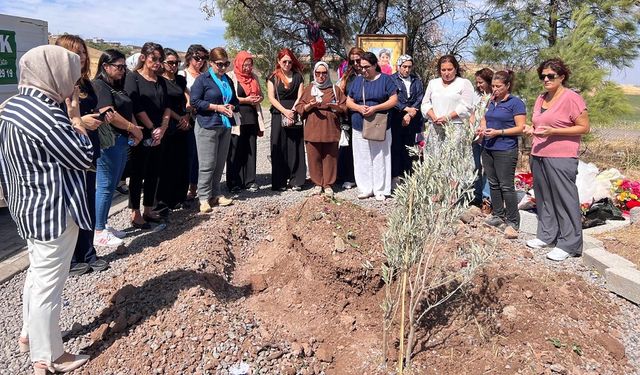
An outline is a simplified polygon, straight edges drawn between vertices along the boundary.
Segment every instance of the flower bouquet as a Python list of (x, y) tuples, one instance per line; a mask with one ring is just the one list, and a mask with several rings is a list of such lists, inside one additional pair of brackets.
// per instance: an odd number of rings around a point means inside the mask
[(612, 185), (612, 190), (614, 190), (614, 194), (615, 200), (619, 208), (623, 210), (629, 210), (634, 207), (640, 207), (640, 181), (632, 181), (628, 179), (617, 179)]

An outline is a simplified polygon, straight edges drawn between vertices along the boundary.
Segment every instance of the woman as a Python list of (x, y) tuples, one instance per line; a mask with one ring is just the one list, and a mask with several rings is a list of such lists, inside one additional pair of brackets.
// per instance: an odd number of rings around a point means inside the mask
[(256, 181), (257, 137), (264, 135), (264, 124), (261, 107), (263, 96), (257, 76), (253, 72), (253, 57), (248, 51), (239, 51), (234, 60), (234, 69), (229, 75), (233, 81), (239, 103), (240, 122), (232, 130), (230, 149), (227, 159), (227, 170), (226, 181), (228, 189), (232, 192), (237, 192), (243, 189), (247, 189), (252, 192), (257, 192), (259, 187)]
[(391, 76), (381, 73), (375, 53), (366, 52), (362, 55), (360, 64), (363, 76), (357, 77), (349, 89), (347, 103), (348, 108), (352, 111), (351, 120), (353, 128), (353, 142), (354, 170), (356, 183), (360, 191), (358, 199), (364, 199), (374, 196), (376, 200), (382, 201), (391, 194), (391, 160), (390, 149), (392, 138), (390, 127), (391, 123), (387, 121), (384, 140), (380, 141), (364, 139), (363, 132), (365, 119), (371, 119), (377, 112), (385, 116), (397, 103), (397, 88)]
[(231, 127), (235, 125), (233, 114), (239, 104), (232, 81), (225, 73), (230, 64), (227, 53), (222, 47), (216, 47), (209, 52), (209, 68), (208, 72), (197, 77), (191, 89), (191, 104), (196, 112), (196, 125), (195, 132), (199, 161), (198, 193), (200, 202), (200, 212), (205, 213), (212, 212), (212, 205), (227, 206), (232, 204), (233, 200), (222, 196), (220, 189), (220, 182), (229, 150), (231, 134)]
[[(481, 121), (487, 109), (488, 104), (492, 94), (492, 81), (494, 73), (490, 68), (483, 68), (475, 72), (476, 91), (474, 96), (473, 107), (469, 122), (474, 129), (479, 129)], [(484, 193), (488, 189), (486, 176), (482, 169), (481, 156), (483, 147), (481, 139), (478, 137), (472, 144), (472, 148), (476, 177), (474, 181), (474, 196), (469, 204), (482, 208)]]
[(310, 177), (315, 186), (309, 195), (315, 195), (323, 193), (332, 198), (334, 194), (332, 187), (336, 179), (337, 167), (338, 143), (340, 136), (340, 116), (346, 112), (346, 98), (340, 88), (334, 85), (329, 76), (329, 68), (326, 62), (317, 62), (314, 68), (313, 74), (315, 79), (304, 91), (300, 100), (294, 109), (306, 120), (304, 131), (304, 138), (306, 146)]
[(571, 256), (581, 256), (583, 242), (580, 204), (577, 189), (575, 184), (578, 164), (578, 152), (582, 134), (589, 133), (590, 127), (586, 104), (581, 95), (565, 87), (570, 75), (570, 70), (561, 59), (555, 58), (542, 62), (537, 70), (540, 79), (543, 83), (545, 91), (537, 99), (534, 105), (532, 119), (533, 127), (525, 127), (525, 133), (533, 137), (531, 156), (531, 169), (533, 176), (538, 218), (537, 234), (535, 239), (527, 241), (527, 246), (534, 248), (556, 246), (546, 255), (550, 260), (561, 261)]
[(158, 204), (154, 210), (162, 216), (168, 214), (168, 210), (179, 208), (186, 198), (189, 183), (188, 168), (188, 133), (190, 129), (189, 116), (186, 111), (186, 78), (176, 74), (180, 61), (178, 54), (175, 50), (168, 48), (164, 49), (165, 58), (162, 76), (165, 80), (167, 85), (167, 95), (168, 105), (171, 110), (169, 125), (163, 141), (161, 153), (161, 168), (157, 194)]
[(514, 185), (515, 171), (518, 159), (518, 137), (524, 129), (526, 118), (526, 110), (524, 102), (516, 96), (511, 95), (514, 85), (514, 73), (510, 71), (499, 71), (494, 74), (492, 81), (493, 95), (488, 105), (485, 116), (481, 120), (481, 124), (477, 133), (483, 140), (482, 162), (489, 182), (493, 213), (486, 223), (492, 226), (500, 227), (506, 225), (504, 231), (506, 238), (517, 238), (520, 220), (517, 197)]
[(185, 56), (185, 69), (178, 72), (178, 75), (183, 75), (186, 79), (186, 92), (187, 102), (186, 107), (187, 111), (190, 115), (190, 128), (188, 131), (188, 156), (189, 190), (187, 194), (187, 200), (192, 200), (196, 198), (197, 194), (198, 172), (198, 164), (197, 149), (194, 130), (195, 120), (195, 115), (190, 103), (190, 91), (193, 84), (198, 76), (207, 70), (208, 51), (201, 44), (191, 44), (188, 49)]
[[(19, 93), (5, 102), (0, 118), (0, 169), (4, 171), (0, 176), (0, 183), (7, 188), (7, 203), (12, 217), (16, 222), (19, 235), (27, 241), (29, 261), (23, 292), (23, 323), (19, 343), (21, 351), (29, 351), (35, 375), (42, 375), (48, 372), (68, 372), (78, 368), (88, 361), (88, 355), (75, 355), (65, 352), (59, 324), (64, 284), (69, 274), (69, 266), (80, 229), (93, 230), (86, 197), (85, 171), (92, 167), (92, 147), (80, 115), (78, 92), (73, 87), (81, 76), (80, 56), (59, 46), (46, 45), (30, 49), (20, 58)], [(61, 108), (62, 102), (66, 104), (67, 113)]]
[(98, 62), (96, 75), (92, 83), (96, 93), (97, 101), (96, 106), (99, 112), (112, 111), (113, 115), (109, 125), (114, 132), (114, 141), (112, 146), (102, 149), (96, 164), (97, 174), (95, 200), (96, 219), (95, 228), (95, 241), (101, 244), (116, 246), (123, 242), (116, 236), (121, 234), (107, 225), (108, 214), (112, 203), (113, 194), (123, 174), (127, 162), (130, 138), (134, 145), (139, 143), (142, 139), (143, 135), (140, 127), (136, 125), (136, 121), (133, 115), (133, 103), (124, 90), (124, 79), (126, 71), (125, 55), (114, 49), (107, 49), (101, 55)]
[(388, 49), (384, 48), (382, 49), (381, 49), (378, 56), (379, 60), (379, 65), (382, 73), (385, 74), (389, 75), (393, 74), (393, 70), (390, 62), (391, 58), (391, 53)]
[[(351, 113), (347, 112), (342, 118), (342, 130), (346, 133), (347, 141), (347, 145), (343, 145), (339, 148), (337, 172), (337, 181), (342, 183), (343, 189), (352, 189), (355, 185), (354, 167), (353, 159), (352, 140)], [(361, 58), (365, 51), (358, 47), (354, 47), (349, 50), (348, 55), (349, 67), (338, 83), (339, 86), (343, 93), (347, 93), (355, 78), (361, 75), (361, 70), (360, 66)]]
[(267, 79), (268, 98), (271, 104), (270, 111), (272, 115), (271, 124), (271, 141), (272, 191), (284, 191), (289, 185), (293, 191), (300, 191), (306, 179), (306, 169), (303, 138), (303, 130), (301, 126), (282, 127), (283, 117), (293, 125), (295, 112), (292, 108), (302, 95), (304, 81), (301, 72), (303, 67), (289, 48), (283, 48), (277, 55), (277, 67)]
[(420, 111), (420, 107), (424, 94), (424, 87), (422, 81), (417, 75), (413, 73), (413, 61), (411, 56), (407, 55), (401, 55), (397, 62), (397, 67), (398, 71), (392, 75), (393, 80), (398, 90), (398, 102), (393, 110), (390, 111), (389, 120), (391, 124), (392, 143), (391, 146), (391, 169), (392, 181), (397, 185), (399, 179), (407, 173), (411, 172), (413, 159), (407, 147), (415, 147), (417, 134), (421, 133), (424, 121)]
[[(457, 59), (452, 55), (445, 55), (439, 58), (437, 65), (437, 69), (439, 77), (429, 81), (421, 106), (422, 115), (431, 123), (427, 140), (432, 147), (438, 147), (438, 142), (444, 140), (445, 134), (443, 126), (449, 121), (458, 126), (462, 126), (464, 120), (469, 119), (473, 105), (474, 91), (473, 87), (470, 81), (461, 77), (461, 71)], [(456, 133), (450, 136), (459, 137)]]
[[(161, 151), (160, 145), (169, 124), (171, 110), (169, 107), (167, 91), (167, 82), (161, 75), (162, 64), (165, 58), (162, 46), (152, 42), (148, 42), (143, 45), (136, 69), (125, 77), (125, 90), (133, 102), (135, 116), (137, 121), (143, 128), (143, 142), (133, 147), (130, 160), (129, 204), (132, 227), (140, 229), (150, 229), (150, 222), (160, 222), (162, 218), (153, 209), (155, 201)], [(140, 212), (140, 197), (144, 190), (143, 213)]]
[[(82, 117), (82, 123), (85, 128), (93, 146), (93, 165), (100, 155), (100, 141), (96, 129), (103, 123), (96, 111), (97, 98), (90, 81), (90, 63), (85, 42), (77, 35), (65, 34), (56, 40), (55, 44), (79, 55), (81, 64), (81, 77), (77, 84), (79, 88), (80, 108), (80, 113)], [(71, 262), (70, 275), (75, 276), (81, 275), (92, 269), (97, 272), (106, 269), (108, 265), (104, 260), (98, 258), (94, 246), (104, 245), (99, 241), (103, 238), (94, 239), (94, 231), (80, 229), (73, 256)], [(89, 210), (93, 224), (95, 216), (95, 195), (96, 175), (95, 171), (88, 170), (86, 174), (86, 187)], [(107, 123), (111, 121), (112, 116), (109, 112), (104, 119)], [(123, 241), (113, 237), (112, 243), (121, 242)]]

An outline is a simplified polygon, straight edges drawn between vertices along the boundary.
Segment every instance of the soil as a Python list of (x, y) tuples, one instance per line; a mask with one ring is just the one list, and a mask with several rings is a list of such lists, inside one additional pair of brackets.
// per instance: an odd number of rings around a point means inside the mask
[(638, 246), (638, 238), (640, 238), (640, 224), (626, 226), (620, 229), (595, 235), (595, 237), (603, 241), (604, 247), (610, 252), (620, 255), (640, 267), (640, 249)]
[[(385, 218), (376, 211), (342, 201), (315, 196), (290, 207), (237, 205), (211, 216), (176, 211), (171, 220), (179, 235), (173, 238), (173, 229), (159, 233), (158, 245), (129, 256), (127, 269), (109, 281), (96, 286), (106, 305), (93, 323), (75, 329), (73, 335), (91, 337), (85, 349), (94, 357), (82, 370), (83, 374), (130, 373), (202, 374), (227, 373), (228, 364), (243, 360), (251, 365), (254, 374), (392, 374), (394, 353), (388, 353), (390, 369), (381, 368), (381, 305), (383, 290), (378, 271), (383, 260), (381, 235), (385, 229)], [(501, 238), (498, 232), (480, 224), (484, 218), (480, 214), (460, 225), (464, 236), (482, 243), (484, 238), (498, 238), (496, 254), (462, 294), (428, 314), (419, 331), (411, 373), (464, 374), (500, 373), (618, 374), (630, 372), (621, 341), (621, 329), (616, 322), (618, 310), (605, 291), (574, 274), (554, 271), (516, 243)], [(454, 249), (457, 240), (443, 241), (442, 247)]]

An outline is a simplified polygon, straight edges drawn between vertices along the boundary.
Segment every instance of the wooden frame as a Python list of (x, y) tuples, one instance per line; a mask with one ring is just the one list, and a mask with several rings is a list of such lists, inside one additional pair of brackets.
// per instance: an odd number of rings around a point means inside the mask
[(385, 49), (390, 53), (389, 64), (392, 72), (397, 72), (396, 62), (401, 55), (405, 54), (407, 43), (407, 36), (403, 34), (361, 34), (356, 36), (356, 46), (368, 52), (372, 52), (378, 57), (379, 63), (384, 73), (387, 68), (383, 68), (385, 62), (384, 55), (381, 59), (380, 53)]

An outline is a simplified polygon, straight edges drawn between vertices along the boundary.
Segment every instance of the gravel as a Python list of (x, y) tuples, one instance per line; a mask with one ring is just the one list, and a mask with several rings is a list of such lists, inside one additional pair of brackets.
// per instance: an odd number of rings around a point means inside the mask
[[(139, 332), (139, 326), (128, 334), (140, 339), (146, 346), (146, 351), (140, 354), (140, 360), (148, 364), (148, 373), (202, 373), (235, 374), (247, 364), (260, 374), (285, 373), (296, 373), (294, 364), (303, 361), (301, 352), (315, 352), (318, 343), (303, 343), (305, 349), (301, 351), (296, 345), (274, 339), (271, 334), (260, 327), (260, 323), (242, 309), (242, 297), (229, 304), (233, 310), (213, 303), (207, 311), (201, 311), (204, 321), (216, 316), (217, 332), (222, 326), (227, 328), (227, 337), (214, 336), (205, 328), (200, 332), (187, 332), (186, 327), (178, 322), (157, 322), (157, 332)], [(110, 268), (102, 272), (69, 278), (64, 289), (61, 322), (66, 349), (73, 353), (90, 347), (93, 335), (99, 334), (98, 318), (108, 306), (108, 299), (96, 292), (97, 286), (106, 284), (126, 274), (131, 255), (140, 252), (180, 233), (184, 225), (171, 220), (166, 230), (151, 236), (141, 232), (132, 232), (125, 241), (128, 247), (127, 254), (116, 254), (114, 249), (98, 248), (99, 255), (110, 262)], [(250, 213), (246, 219), (246, 244), (236, 256), (241, 256), (250, 249), (250, 242), (269, 237), (261, 228), (250, 225), (254, 213), (276, 217), (279, 207), (286, 207), (304, 199), (307, 192), (274, 192), (270, 190), (270, 171), (268, 129), (265, 137), (259, 139), (257, 168), (260, 190), (254, 193), (244, 191), (234, 196), (240, 217), (245, 211)], [(28, 354), (18, 354), (16, 341), (21, 327), (21, 294), (25, 275), (23, 271), (0, 286), (0, 375), (30, 374), (31, 368)], [(640, 374), (640, 307), (609, 293), (610, 298), (620, 307), (620, 325), (624, 328), (622, 334), (627, 356), (632, 367)], [(192, 354), (191, 364), (186, 363), (180, 368), (173, 368), (168, 364), (144, 359), (157, 351), (167, 352), (166, 344), (176, 339), (209, 342), (197, 352)], [(584, 267), (580, 259), (574, 259), (561, 263), (553, 263), (545, 259), (543, 250), (531, 250), (535, 259), (545, 263), (553, 271), (574, 273), (602, 288), (602, 279)], [(373, 199), (357, 200), (357, 189), (344, 190), (337, 188), (337, 197), (386, 213), (392, 208), (393, 200), (379, 202)], [(120, 229), (129, 227), (129, 216), (126, 209), (110, 218), (110, 225)], [(323, 362), (319, 360), (302, 365), (305, 374), (323, 373)], [(110, 358), (107, 372), (119, 367), (117, 374), (128, 374), (127, 370), (118, 366), (119, 358)], [(254, 363), (242, 362), (248, 352), (253, 352)], [(221, 224), (210, 220), (197, 225), (213, 226)], [(225, 208), (215, 208), (212, 218), (219, 212), (224, 212)], [(522, 247), (529, 235), (521, 235)], [(188, 212), (183, 212), (176, 217), (188, 217)], [(150, 262), (161, 262), (163, 259), (149, 259)], [(206, 296), (207, 291), (194, 291)], [(135, 320), (136, 316), (129, 315), (128, 320)], [(189, 307), (181, 307), (187, 314)], [(178, 350), (170, 346), (168, 350)]]

